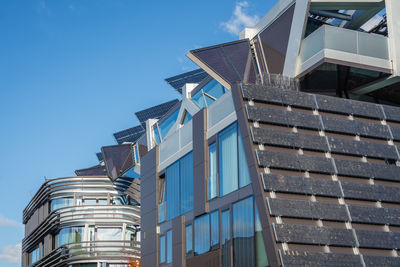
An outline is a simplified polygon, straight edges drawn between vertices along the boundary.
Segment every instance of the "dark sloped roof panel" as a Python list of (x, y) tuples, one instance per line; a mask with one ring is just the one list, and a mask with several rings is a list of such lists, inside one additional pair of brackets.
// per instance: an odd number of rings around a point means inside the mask
[(205, 71), (201, 69), (191, 71), (181, 74), (168, 78), (165, 79), (165, 81), (181, 94), (182, 94), (182, 87), (187, 83), (199, 83), (203, 81), (208, 75)]
[(168, 112), (171, 108), (175, 106), (179, 101), (178, 99), (174, 99), (174, 100), (163, 103), (159, 105), (154, 106), (150, 108), (139, 111), (135, 113), (143, 128), (145, 129), (146, 126), (145, 121), (149, 119), (159, 119)]
[(124, 142), (130, 142), (134, 143), (135, 142), (145, 133), (145, 129), (141, 126), (143, 125), (139, 125), (134, 127), (133, 127), (113, 134), (118, 144), (122, 144)]
[(99, 153), (96, 153), (96, 155), (98, 159), (100, 162), (104, 160), (103, 157), (102, 153), (101, 152), (97, 152)]
[(127, 144), (123, 145), (119, 145), (102, 147), (103, 154), (108, 176), (114, 181), (121, 176), (134, 165), (133, 148), (131, 144)]
[(106, 167), (102, 165), (97, 165), (88, 168), (77, 170), (75, 170), (75, 174), (78, 176), (107, 176)]

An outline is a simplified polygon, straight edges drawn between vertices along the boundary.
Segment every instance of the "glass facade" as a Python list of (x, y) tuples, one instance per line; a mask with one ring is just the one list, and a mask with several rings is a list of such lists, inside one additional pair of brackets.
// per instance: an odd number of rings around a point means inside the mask
[(211, 248), (216, 248), (219, 244), (219, 211), (217, 210), (211, 213), (210, 212), (210, 217), (211, 235)]
[(193, 158), (192, 151), (186, 155), (176, 162), (167, 167), (166, 172), (166, 214), (167, 220), (170, 220), (193, 209)]
[(30, 253), (31, 255), (31, 263), (33, 263), (37, 262), (40, 258), (39, 248), (38, 246)]
[(192, 243), (193, 229), (192, 224), (186, 226), (186, 253), (188, 254), (192, 252), (193, 252), (193, 241)]
[(159, 124), (159, 128), (161, 136), (161, 139), (165, 138), (165, 137), (168, 133), (172, 127), (175, 123), (177, 119), (179, 113), (179, 109), (176, 109), (173, 113)]
[(223, 196), (249, 184), (250, 184), (250, 176), (241, 136), (236, 122), (226, 128), (218, 134), (218, 143), (219, 141), (218, 149), (219, 191), (219, 195)]
[(203, 254), (209, 251), (210, 249), (210, 225), (209, 214), (205, 214), (205, 215), (199, 217), (194, 220), (194, 251), (195, 255), (198, 255)]
[(172, 263), (172, 234), (172, 230), (168, 230), (166, 236), (166, 263)]
[(208, 106), (221, 96), (226, 92), (226, 89), (214, 79), (213, 79), (207, 83), (204, 87), (194, 94), (191, 98), (200, 108), (203, 108)]
[(231, 265), (231, 250), (230, 245), (231, 247), (230, 228), (230, 210), (225, 210), (221, 212), (221, 226), (222, 232), (221, 241), (222, 249), (221, 266), (224, 267), (230, 267)]
[(267, 257), (265, 245), (262, 230), (262, 228), (259, 216), (256, 205), (255, 206), (255, 237), (256, 267), (265, 267), (269, 266), (268, 258)]
[(165, 244), (166, 246), (165, 239), (165, 235), (161, 235), (163, 236), (160, 236), (160, 263), (165, 263), (166, 259), (166, 249)]
[(120, 228), (97, 228), (97, 240), (104, 241), (121, 240), (122, 236), (122, 229)]
[(216, 143), (213, 143), (209, 145), (209, 168), (208, 187), (208, 198), (209, 200), (214, 198), (217, 197), (217, 167), (216, 148)]
[(79, 242), (83, 241), (84, 226), (81, 227), (73, 227), (65, 228), (61, 229), (59, 233), (58, 234), (58, 246), (60, 246), (71, 243)]
[(51, 200), (51, 211), (61, 208), (66, 207), (72, 206), (74, 205), (74, 201), (73, 197), (68, 197), (70, 198), (59, 198)]
[(237, 202), (232, 205), (232, 217), (233, 235), (234, 257), (234, 266), (240, 267), (255, 266), (254, 251), (254, 204), (254, 200), (252, 196), (243, 200)]

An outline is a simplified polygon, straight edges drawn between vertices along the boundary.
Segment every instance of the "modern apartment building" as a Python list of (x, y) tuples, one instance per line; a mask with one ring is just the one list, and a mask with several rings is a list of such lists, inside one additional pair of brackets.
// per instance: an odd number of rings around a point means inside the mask
[(282, 0), (253, 28), (244, 30), (240, 35), (240, 40), (191, 51), (186, 55), (208, 75), (200, 81), (192, 81), (193, 72), (166, 79), (182, 96), (182, 101), (159, 120), (148, 120), (146, 127), (148, 153), (141, 158), (141, 263), (147, 266), (399, 266), (400, 228), (400, 92), (399, 75), (400, 51), (396, 46), (400, 37), (399, 16), (400, 2), (396, 0)]
[(140, 257), (142, 266), (400, 266), (400, 261), (400, 91), (400, 51), (395, 44), (400, 42), (399, 0), (280, 0), (254, 28), (244, 30), (240, 35), (240, 40), (190, 51), (187, 55), (200, 69), (165, 79), (183, 97), (136, 113), (141, 124), (114, 134), (119, 145), (104, 147), (98, 155), (100, 165), (76, 171), (77, 177), (49, 180), (41, 188), (24, 211), (26, 234), (23, 244), (23, 266), (89, 266), (125, 266)]

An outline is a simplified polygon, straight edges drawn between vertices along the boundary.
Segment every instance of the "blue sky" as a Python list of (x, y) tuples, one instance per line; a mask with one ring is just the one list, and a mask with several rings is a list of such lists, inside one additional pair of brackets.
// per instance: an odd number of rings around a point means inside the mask
[(278, 0), (257, 0), (245, 2), (205, 0), (201, 1), (71, 0), (3, 0), (0, 12), (0, 149), (0, 191), (0, 266), (20, 266), (18, 247), (23, 237), (23, 227), (21, 223), (22, 211), (46, 177), (72, 176), (74, 170), (98, 164), (95, 154), (104, 145), (115, 144), (112, 133), (131, 127), (138, 124), (133, 112), (179, 97), (177, 93), (164, 82), (164, 78), (197, 68), (184, 56), (189, 50), (235, 40), (243, 26), (253, 24), (269, 10)]

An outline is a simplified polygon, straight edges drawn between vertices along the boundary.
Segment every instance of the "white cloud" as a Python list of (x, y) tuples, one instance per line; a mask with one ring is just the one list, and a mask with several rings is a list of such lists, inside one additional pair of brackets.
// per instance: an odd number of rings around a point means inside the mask
[(381, 15), (377, 14), (368, 21), (363, 25), (360, 27), (365, 31), (369, 31), (379, 24), (383, 17)]
[(22, 227), (22, 224), (14, 220), (9, 219), (4, 217), (1, 215), (0, 216), (0, 227)]
[(10, 263), (19, 263), (21, 259), (21, 244), (16, 244), (18, 245), (7, 245), (1, 248), (0, 249), (0, 260), (3, 260)]
[(245, 9), (248, 7), (248, 2), (244, 1), (242, 2), (237, 2), (232, 16), (227, 22), (222, 22), (220, 25), (223, 29), (224, 30), (232, 34), (237, 35), (238, 35), (243, 28), (248, 27), (253, 27), (259, 21), (259, 17), (255, 15), (254, 16), (248, 15)]

